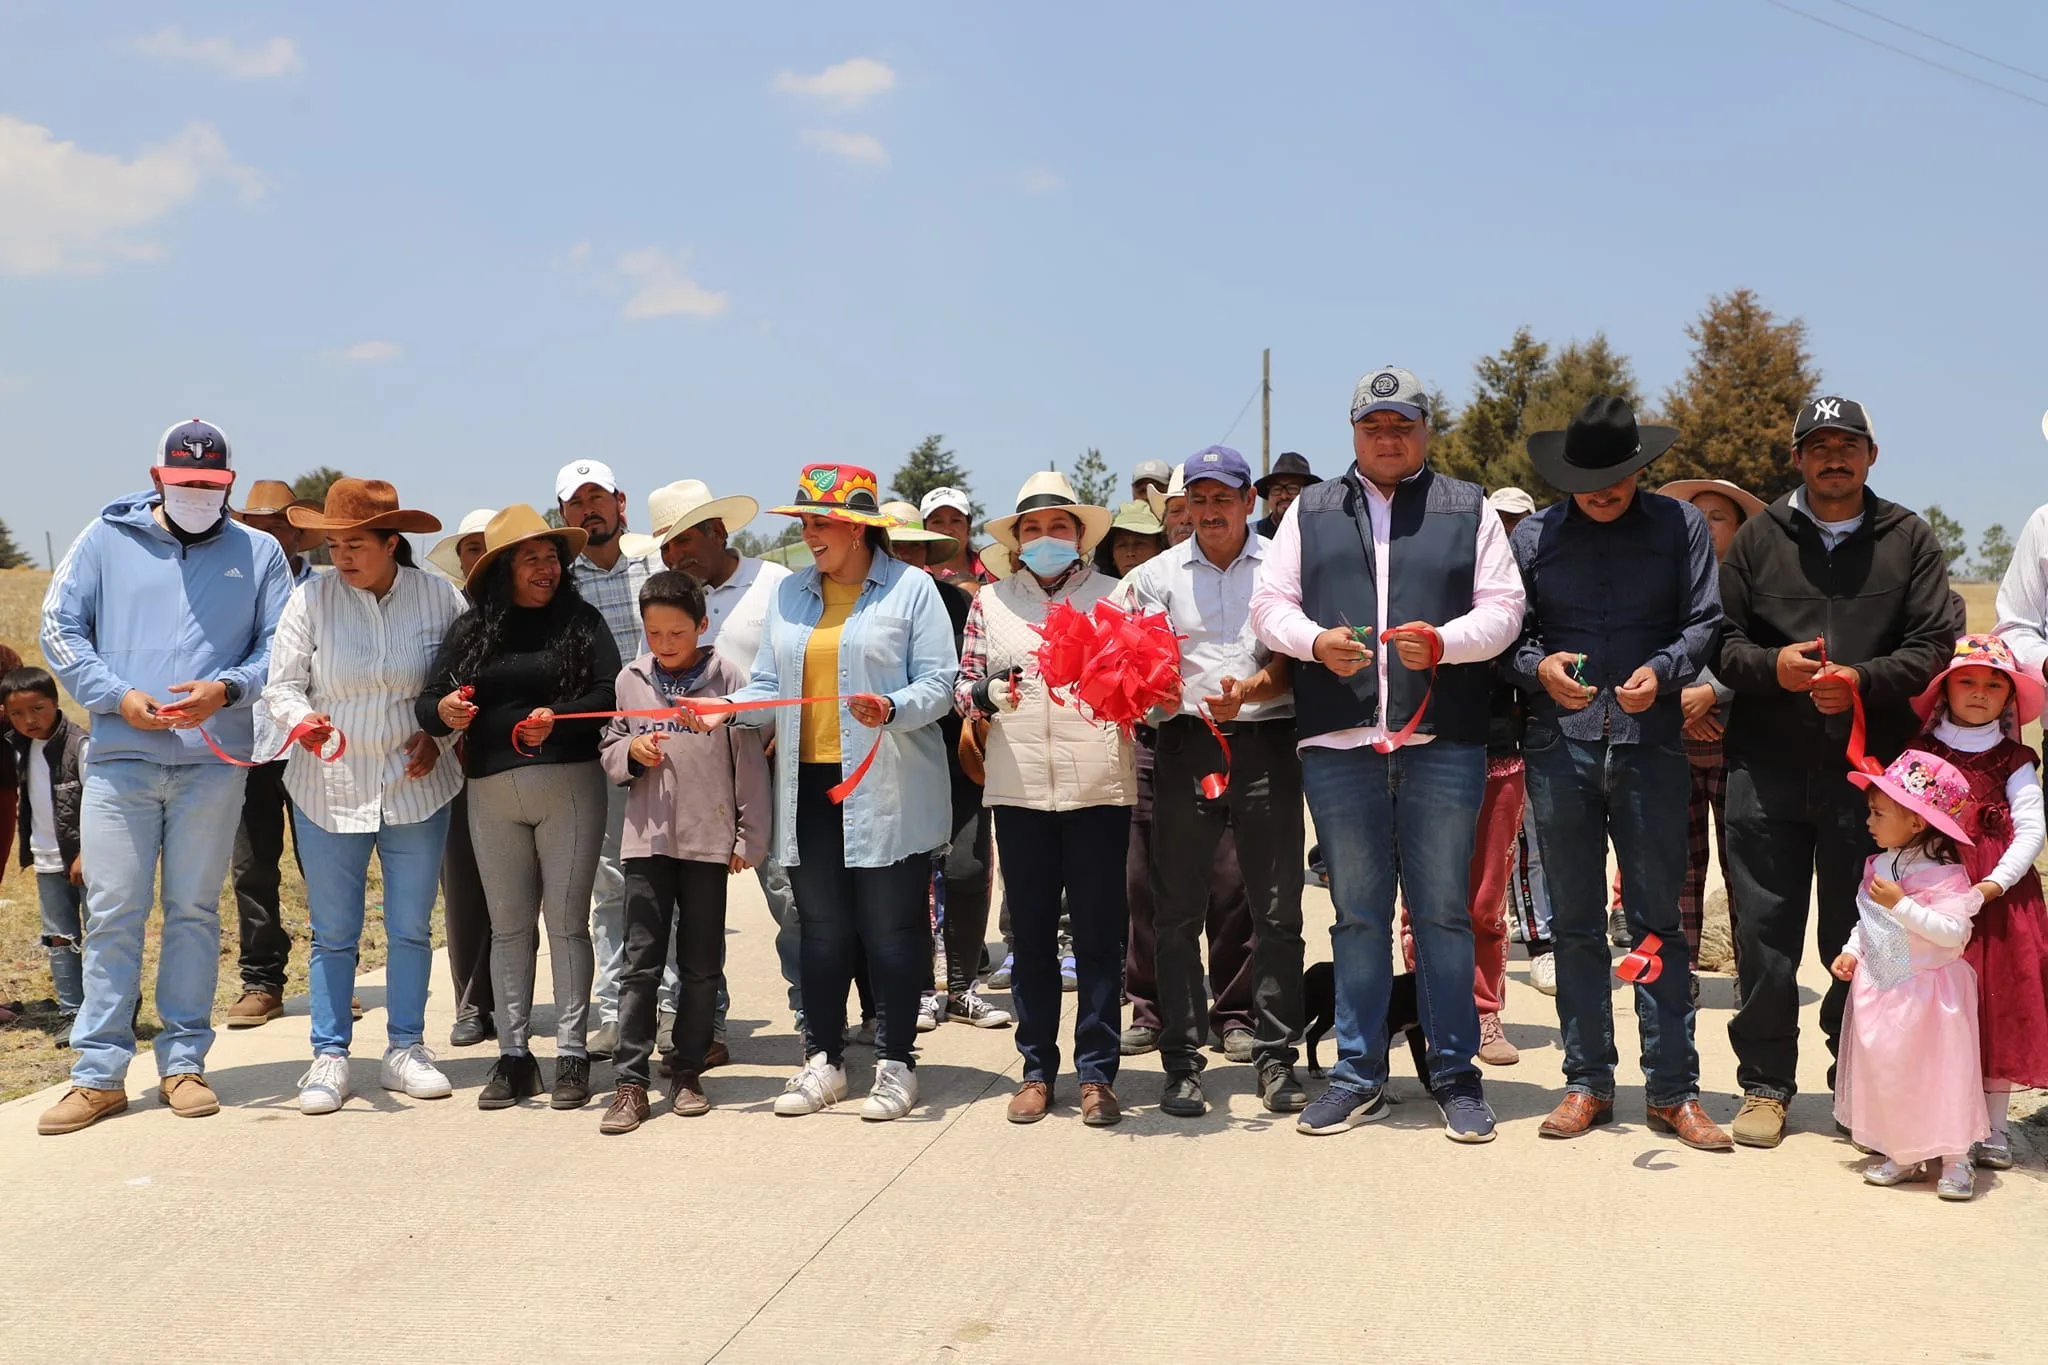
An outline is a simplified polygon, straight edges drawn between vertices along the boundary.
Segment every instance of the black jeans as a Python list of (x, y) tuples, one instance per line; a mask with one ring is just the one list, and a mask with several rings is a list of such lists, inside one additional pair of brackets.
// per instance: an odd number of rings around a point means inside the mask
[(649, 1063), (656, 1042), (657, 998), (673, 932), (678, 976), (675, 1023), (669, 1044), (678, 1076), (699, 1074), (712, 1038), (724, 943), (729, 868), (723, 864), (653, 856), (622, 860), (625, 883), (624, 967), (620, 979), (619, 1035), (613, 1059), (617, 1078), (646, 1086), (649, 1082)]
[(240, 821), (234, 843), (232, 875), (239, 920), (239, 972), (244, 989), (259, 989), (282, 995), (292, 939), (280, 920), (280, 865), (290, 818), (290, 804), (283, 783), (287, 763), (278, 760), (248, 770)]
[[(441, 874), (447, 959), (454, 989), (457, 1018), (491, 1015), (495, 1006), (490, 961), (492, 935), (488, 907), (479, 873), (468, 818), (468, 789), (466, 785), (454, 798), (447, 841), (444, 847)], [(441, 761), (455, 761), (451, 753)]]
[(1302, 778), (1292, 719), (1224, 725), (1231, 747), (1228, 788), (1218, 800), (1205, 799), (1198, 788), (1201, 778), (1226, 766), (1220, 746), (1201, 719), (1177, 716), (1158, 729), (1153, 792), (1152, 870), (1158, 892), (1154, 924), (1162, 1062), (1168, 1073), (1202, 1070), (1202, 1028), (1208, 1008), (1200, 942), (1209, 907), (1211, 867), (1227, 825), (1234, 833), (1253, 923), (1253, 1020), (1255, 1062), (1293, 1064), (1305, 1020), (1302, 984), (1304, 957), (1301, 866), (1304, 835)]
[(789, 869), (800, 923), (806, 1055), (823, 1053), (835, 1067), (843, 1061), (847, 997), (857, 953), (864, 951), (876, 999), (879, 1057), (915, 1066), (913, 1048), (920, 995), (931, 976), (928, 894), (932, 866), (929, 851), (916, 853), (884, 868), (850, 868), (845, 865), (843, 810), (827, 794), (842, 776), (837, 764), (800, 764), (796, 824), (799, 863)]
[(1129, 844), (1130, 806), (1092, 806), (1058, 813), (1005, 805), (993, 813), (1014, 940), (1012, 994), (1016, 1009), (1016, 1044), (1023, 1059), (1023, 1080), (1053, 1083), (1061, 1069), (1058, 1030), (1062, 1001), (1058, 938), (1064, 891), (1078, 979), (1074, 1058), (1081, 1083), (1114, 1084), (1120, 1061), (1120, 995), (1128, 920), (1123, 861)]
[[(1818, 879), (1816, 945), (1823, 963), (1839, 953), (1857, 919), (1855, 900), (1866, 860), (1877, 851), (1866, 827), (1867, 809), (1864, 792), (1847, 781), (1841, 769), (1765, 766), (1731, 755), (1728, 768), (1726, 801), (1729, 897), (1743, 909), (1736, 922), (1740, 1007), (1727, 1028), (1738, 1061), (1737, 1080), (1745, 1092), (1788, 1101), (1797, 1092), (1798, 972), (1804, 950), (1810, 890)], [(1831, 1055), (1837, 1052), (1848, 985), (1832, 978), (1820, 1008), (1820, 1023)], [(1835, 1077), (1832, 1063), (1827, 1078), (1832, 1089)]]
[(983, 954), (991, 899), (992, 828), (989, 809), (978, 805), (967, 811), (955, 804), (955, 834), (941, 866), (945, 896), (943, 940), (948, 977), (945, 983), (932, 982), (934, 990), (942, 987), (956, 999), (974, 986)]

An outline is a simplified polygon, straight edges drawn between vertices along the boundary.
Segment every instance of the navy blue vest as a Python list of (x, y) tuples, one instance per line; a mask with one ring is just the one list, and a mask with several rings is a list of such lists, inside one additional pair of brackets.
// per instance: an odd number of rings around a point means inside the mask
[[(1419, 620), (1439, 626), (1471, 611), (1479, 518), (1488, 514), (1480, 487), (1425, 469), (1398, 487), (1392, 502), (1389, 551), (1389, 626)], [(1301, 547), (1301, 592), (1303, 613), (1326, 627), (1349, 623), (1378, 635), (1377, 591), (1370, 516), (1356, 469), (1302, 491), (1295, 508)], [(1373, 724), (1379, 709), (1377, 664), (1341, 680), (1319, 662), (1297, 660), (1293, 668), (1297, 731), (1301, 738)], [(1488, 739), (1489, 670), (1486, 663), (1439, 666), (1428, 710), (1416, 730), (1454, 742), (1483, 743)], [(1429, 686), (1429, 676), (1390, 659), (1386, 727), (1398, 730), (1414, 715)], [(1375, 655), (1388, 647), (1374, 643)]]

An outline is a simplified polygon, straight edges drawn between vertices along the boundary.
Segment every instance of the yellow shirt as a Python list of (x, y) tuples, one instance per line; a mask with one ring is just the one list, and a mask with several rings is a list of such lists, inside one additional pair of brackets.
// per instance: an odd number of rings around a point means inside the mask
[[(803, 676), (803, 696), (831, 696), (839, 693), (838, 658), (842, 628), (865, 584), (860, 582), (844, 586), (821, 575), (820, 582), (824, 603), (822, 616), (806, 642)], [(802, 708), (800, 731), (799, 761), (803, 763), (840, 763), (842, 759), (838, 706), (815, 705)]]

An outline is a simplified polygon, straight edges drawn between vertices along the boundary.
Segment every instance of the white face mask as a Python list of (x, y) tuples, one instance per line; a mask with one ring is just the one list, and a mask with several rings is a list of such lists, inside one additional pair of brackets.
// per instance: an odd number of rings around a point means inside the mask
[(195, 487), (184, 485), (165, 485), (162, 490), (164, 514), (171, 523), (187, 534), (200, 535), (212, 530), (222, 519), (227, 497), (227, 490)]

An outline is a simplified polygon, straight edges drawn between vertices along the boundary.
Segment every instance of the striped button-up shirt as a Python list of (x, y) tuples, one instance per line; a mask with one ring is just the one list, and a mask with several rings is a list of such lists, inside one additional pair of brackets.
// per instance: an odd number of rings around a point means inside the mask
[(322, 829), (332, 833), (373, 833), (383, 826), (422, 822), (452, 800), (462, 785), (461, 765), (445, 751), (432, 772), (419, 780), (406, 776), (406, 743), (419, 729), (413, 706), (449, 627), (466, 609), (460, 594), (444, 580), (414, 568), (400, 567), (393, 585), (382, 598), (348, 584), (338, 573), (324, 573), (297, 588), (285, 608), (273, 646), (264, 700), (279, 738), (311, 713), (326, 714), (347, 739), (345, 754), (331, 764), (295, 745), (289, 755), (284, 784), (295, 806)]
[[(644, 652), (644, 632), (638, 602), (639, 593), (651, 572), (661, 567), (657, 558), (634, 558), (622, 555), (610, 570), (602, 569), (585, 556), (579, 555), (571, 566), (570, 573), (580, 595), (603, 615), (613, 635), (621, 660), (631, 661)], [(743, 667), (750, 666), (751, 660), (742, 662)]]

